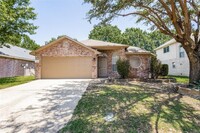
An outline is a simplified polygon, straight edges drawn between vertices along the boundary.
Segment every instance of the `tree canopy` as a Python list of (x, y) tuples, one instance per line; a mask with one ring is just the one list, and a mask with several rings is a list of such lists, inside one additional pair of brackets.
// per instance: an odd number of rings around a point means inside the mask
[[(126, 16), (137, 16), (137, 22), (143, 22), (147, 25), (151, 25), (151, 29), (154, 30), (154, 29), (158, 29), (163, 33), (168, 35), (174, 38), (179, 42), (182, 42), (183, 37), (188, 38), (188, 43), (190, 43), (194, 45), (195, 41), (189, 39), (192, 32), (193, 32), (196, 37), (197, 32), (198, 34), (199, 32), (200, 6), (200, 1), (198, 0), (142, 0), (144, 1), (136, 0), (123, 0), (119, 1), (107, 0), (84, 0), (86, 4), (87, 3), (93, 4), (91, 9), (88, 13), (88, 18), (90, 21), (94, 18), (98, 19), (99, 20), (103, 23), (109, 22), (111, 21), (116, 17), (121, 16), (125, 17)], [(197, 37), (197, 38), (199, 42), (198, 36)]]
[(123, 34), (123, 43), (126, 44), (133, 46), (139, 47), (145, 49), (149, 51), (153, 51), (154, 47), (155, 49), (154, 44), (151, 44), (152, 41), (149, 35), (151, 33), (148, 33), (138, 28), (127, 28)]
[(41, 46), (39, 45), (33, 40), (28, 36), (24, 36), (21, 43), (19, 45), (20, 47), (31, 50), (35, 50), (39, 48)]
[(198, 0), (139, 0), (120, 0), (116, 1), (110, 0), (83, 0), (87, 3), (90, 3), (92, 6), (88, 13), (88, 18), (90, 21), (94, 18), (99, 20), (103, 23), (112, 21), (115, 17), (122, 16), (124, 17), (129, 16), (137, 16), (137, 22), (142, 22), (147, 25), (151, 25), (151, 31), (156, 29), (160, 30), (163, 34), (168, 35), (175, 39), (177, 42), (181, 43), (187, 54), (190, 62), (190, 83), (196, 81), (200, 80), (200, 38), (199, 34), (200, 30), (200, 1)]
[(29, 34), (34, 34), (35, 29), (37, 29), (37, 27), (33, 25), (34, 24), (30, 22), (30, 20), (34, 20), (36, 19), (36, 15), (34, 12), (34, 8), (30, 7), (30, 0), (0, 0), (0, 46), (5, 45), (7, 44), (5, 43), (11, 43), (12, 45), (16, 45), (21, 43), (21, 39)]
[(45, 41), (45, 45), (50, 43), (66, 35), (61, 35), (57, 36), (56, 38), (54, 37), (52, 37), (49, 41)]
[(165, 42), (169, 41), (171, 38), (170, 36), (163, 34), (158, 30), (154, 31), (149, 34), (149, 38), (150, 38), (155, 47), (155, 48), (159, 46)]
[(98, 25), (100, 26), (95, 26), (93, 30), (92, 29), (89, 35), (89, 39), (101, 40), (104, 41), (116, 43), (127, 44), (127, 45), (139, 47), (147, 50), (153, 52), (153, 50), (157, 47), (161, 45), (170, 39), (170, 37), (162, 34), (158, 31), (150, 32), (149, 33), (138, 28), (127, 28), (123, 33), (117, 26), (107, 25)]
[(89, 35), (89, 39), (93, 39), (105, 41), (109, 42), (118, 43), (122, 43), (122, 38), (121, 31), (117, 26), (107, 25), (96, 25), (98, 26), (94, 26), (93, 30), (91, 31)]

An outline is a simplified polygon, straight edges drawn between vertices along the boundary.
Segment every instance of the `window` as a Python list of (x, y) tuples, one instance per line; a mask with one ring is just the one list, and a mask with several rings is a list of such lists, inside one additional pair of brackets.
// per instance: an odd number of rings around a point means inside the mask
[(169, 46), (164, 48), (163, 49), (164, 54), (165, 53), (169, 52)]
[(175, 62), (172, 62), (172, 68), (176, 68)]
[(136, 68), (140, 67), (141, 63), (141, 61), (139, 57), (131, 57), (130, 60), (130, 64), (132, 68)]
[(179, 48), (179, 56), (180, 58), (184, 58), (185, 56), (184, 48), (181, 46)]
[(119, 58), (119, 57), (115, 52), (112, 56), (112, 71), (117, 71), (117, 67), (116, 63)]

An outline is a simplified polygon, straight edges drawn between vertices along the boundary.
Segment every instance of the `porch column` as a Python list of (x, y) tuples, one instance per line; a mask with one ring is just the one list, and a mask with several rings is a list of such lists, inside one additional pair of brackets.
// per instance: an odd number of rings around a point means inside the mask
[(97, 78), (98, 73), (98, 69), (97, 65), (98, 59), (96, 54), (94, 57), (93, 55), (92, 64), (92, 77), (93, 79)]
[(41, 64), (42, 66), (41, 60), (41, 56), (39, 55), (40, 56), (36, 56), (35, 69), (35, 78), (37, 79), (41, 79)]

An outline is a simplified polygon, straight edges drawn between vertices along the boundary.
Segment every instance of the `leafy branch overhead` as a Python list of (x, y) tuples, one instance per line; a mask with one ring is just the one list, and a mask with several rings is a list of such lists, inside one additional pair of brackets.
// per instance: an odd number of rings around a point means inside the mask
[[(175, 0), (177, 1), (171, 0), (142, 0), (144, 1), (136, 0), (122, 0), (113, 2), (112, 0), (85, 0), (86, 3), (91, 3), (93, 8), (88, 12), (88, 19), (91, 20), (94, 18), (96, 18), (100, 20), (103, 20), (103, 22), (107, 22), (111, 21), (114, 17), (119, 16), (127, 16), (134, 15), (138, 16), (138, 18), (137, 22), (141, 22), (142, 20), (145, 24), (150, 25), (148, 24), (152, 25), (151, 30), (155, 29), (155, 28), (159, 29), (162, 33), (169, 35), (174, 38), (179, 42), (182, 42), (185, 37), (184, 41), (190, 43), (187, 45), (191, 44), (193, 49), (195, 48), (195, 44), (199, 44), (199, 36), (195, 36), (199, 34), (199, 30), (200, 10), (199, 11), (200, 4), (199, 6), (200, 2), (199, 0)], [(193, 41), (190, 37), (192, 32), (194, 33), (195, 37), (195, 41)], [(174, 31), (174, 28), (176, 32), (172, 32)]]
[(25, 36), (27, 36), (29, 34), (34, 34), (37, 27), (33, 25), (34, 24), (30, 22), (30, 20), (34, 20), (36, 19), (36, 15), (34, 12), (34, 8), (30, 7), (30, 0), (0, 0), (0, 46), (2, 45), (6, 45), (6, 43), (10, 43), (14, 45), (16, 45), (20, 43), (22, 38)]

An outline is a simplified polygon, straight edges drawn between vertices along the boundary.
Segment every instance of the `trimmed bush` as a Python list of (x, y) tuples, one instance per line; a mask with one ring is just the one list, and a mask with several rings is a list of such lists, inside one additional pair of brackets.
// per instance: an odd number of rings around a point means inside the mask
[(122, 59), (124, 60), (120, 59), (119, 59), (116, 64), (117, 66), (117, 70), (122, 79), (128, 78), (129, 73), (130, 69), (130, 64), (128, 60)]
[(162, 76), (167, 76), (168, 74), (169, 69), (167, 64), (162, 64), (160, 72), (161, 77)]
[(151, 59), (150, 68), (151, 78), (156, 79), (157, 79), (160, 73), (161, 67), (162, 66), (160, 60), (158, 60), (156, 56), (152, 56)]

